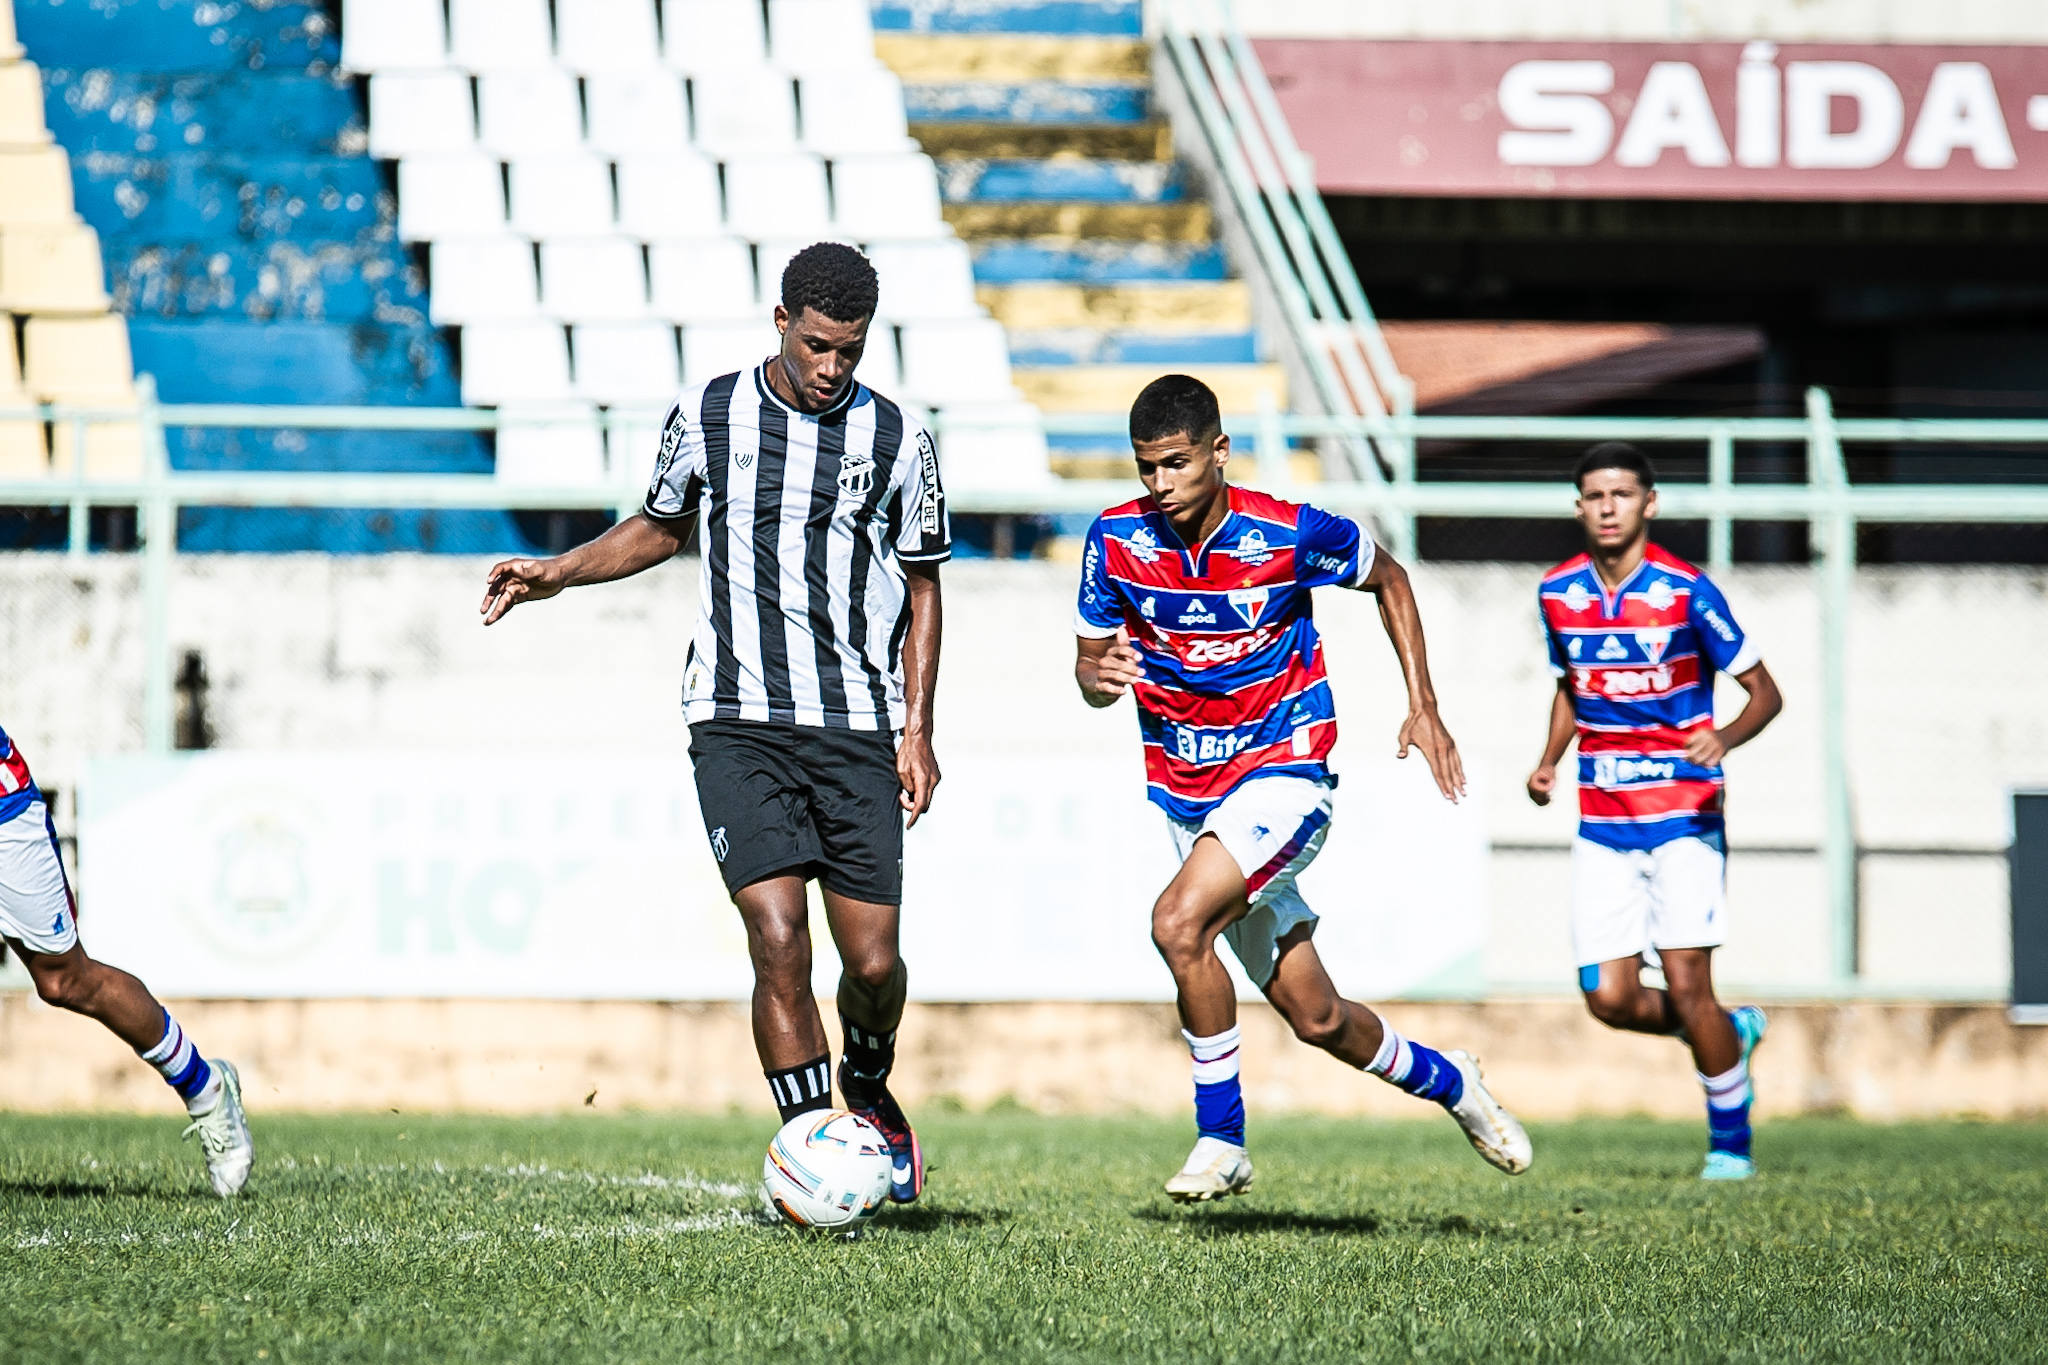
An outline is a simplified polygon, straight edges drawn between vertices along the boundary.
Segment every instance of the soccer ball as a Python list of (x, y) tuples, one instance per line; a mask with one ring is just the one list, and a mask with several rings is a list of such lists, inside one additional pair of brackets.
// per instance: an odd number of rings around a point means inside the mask
[(830, 1229), (853, 1228), (869, 1220), (887, 1199), (891, 1186), (892, 1156), (886, 1139), (870, 1121), (845, 1110), (820, 1110), (803, 1113), (784, 1125), (769, 1144), (763, 1167), (763, 1194), (768, 1202), (785, 1220), (800, 1227)]

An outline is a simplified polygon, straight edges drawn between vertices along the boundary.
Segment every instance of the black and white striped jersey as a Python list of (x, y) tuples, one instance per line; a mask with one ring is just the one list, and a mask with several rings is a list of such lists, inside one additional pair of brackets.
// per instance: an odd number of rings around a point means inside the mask
[(732, 719), (870, 730), (904, 727), (902, 644), (909, 624), (903, 563), (937, 563), (950, 557), (950, 524), (931, 435), (894, 403), (856, 382), (835, 408), (815, 415), (792, 408), (773, 393), (762, 366), (687, 389), (667, 414), (644, 516), (671, 526), (701, 515), (701, 606), (683, 686), (687, 722)]

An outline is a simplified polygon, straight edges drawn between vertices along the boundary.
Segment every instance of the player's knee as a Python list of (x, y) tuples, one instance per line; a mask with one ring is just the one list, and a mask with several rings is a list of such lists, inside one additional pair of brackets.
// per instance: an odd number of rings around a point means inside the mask
[(864, 987), (874, 991), (880, 991), (891, 985), (899, 960), (896, 948), (888, 943), (860, 950), (850, 956), (842, 955), (843, 971)]
[(1307, 1008), (1296, 1007), (1287, 1013), (1288, 1021), (1296, 1037), (1304, 1043), (1319, 1048), (1326, 1049), (1335, 1044), (1343, 1033), (1346, 1018), (1340, 1004), (1333, 1003)]
[(1590, 1014), (1599, 1021), (1612, 1027), (1622, 1027), (1633, 1017), (1632, 1002), (1623, 991), (1602, 985), (1599, 989), (1585, 993), (1584, 998)]
[(75, 1011), (82, 1009), (90, 1000), (94, 990), (93, 965), (89, 960), (81, 959), (77, 961), (39, 966), (31, 973), (39, 999), (52, 1007)]
[(1169, 963), (1176, 963), (1197, 957), (1208, 948), (1210, 937), (1200, 915), (1169, 892), (1155, 905), (1152, 921), (1152, 937), (1156, 948)]

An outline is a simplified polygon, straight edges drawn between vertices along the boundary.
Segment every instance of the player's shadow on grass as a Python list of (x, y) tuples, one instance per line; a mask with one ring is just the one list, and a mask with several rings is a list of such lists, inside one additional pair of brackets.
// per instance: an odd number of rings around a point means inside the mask
[(1152, 1222), (1179, 1225), (1207, 1235), (1240, 1235), (1270, 1232), (1289, 1232), (1339, 1236), (1374, 1236), (1387, 1234), (1416, 1233), (1466, 1237), (1495, 1236), (1498, 1230), (1455, 1214), (1438, 1218), (1386, 1219), (1375, 1213), (1335, 1214), (1236, 1205), (1203, 1209), (1165, 1209), (1150, 1207), (1137, 1210), (1135, 1216)]
[(127, 1198), (161, 1200), (199, 1199), (203, 1196), (200, 1190), (167, 1188), (159, 1184), (117, 1180), (81, 1180), (70, 1176), (46, 1180), (20, 1179), (0, 1179), (0, 1200), (17, 1197), (63, 1200)]
[(892, 1208), (874, 1225), (879, 1229), (910, 1233), (927, 1233), (959, 1229), (982, 1228), (1007, 1223), (1012, 1215), (1002, 1210), (976, 1211), (921, 1206)]

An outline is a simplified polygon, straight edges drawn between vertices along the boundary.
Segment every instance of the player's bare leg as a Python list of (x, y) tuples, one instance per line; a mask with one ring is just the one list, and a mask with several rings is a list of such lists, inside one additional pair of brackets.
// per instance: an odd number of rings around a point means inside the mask
[(198, 1058), (165, 1008), (138, 978), (120, 969), (90, 958), (76, 941), (62, 953), (40, 953), (11, 938), (6, 943), (24, 965), (42, 1002), (98, 1021), (164, 1074), (186, 1101), (192, 1122), (186, 1133), (199, 1135), (214, 1190), (225, 1198), (240, 1192), (253, 1165), (253, 1143), (240, 1102), (239, 1076), (230, 1062)]
[[(772, 1078), (826, 1055), (829, 1049), (811, 984), (812, 948), (804, 878), (793, 873), (756, 880), (735, 894), (734, 899), (745, 926), (755, 981), (751, 999), (753, 1033), (761, 1063)], [(808, 1086), (809, 1078), (798, 1076), (799, 1083)], [(829, 1107), (829, 1085), (824, 1096)]]
[(1662, 991), (1641, 984), (1641, 954), (1600, 963), (1596, 985), (1584, 993), (1590, 1013), (1606, 1024), (1622, 1030), (1683, 1038), (1692, 1053), (1697, 1075), (1708, 1095), (1710, 1150), (1703, 1176), (1710, 1179), (1745, 1179), (1756, 1170), (1749, 1153), (1751, 1088), (1748, 1068), (1749, 1056), (1763, 1036), (1768, 1021), (1761, 1010), (1748, 1005), (1731, 1014), (1717, 999), (1712, 978), (1712, 948), (1660, 948), (1659, 954), (1668, 987)]
[[(1477, 1152), (1490, 1163), (1513, 1175), (1529, 1169), (1532, 1147), (1522, 1125), (1486, 1090), (1476, 1057), (1457, 1049), (1441, 1054), (1403, 1038), (1368, 1007), (1340, 996), (1311, 941), (1313, 926), (1304, 923), (1280, 938), (1273, 972), (1264, 993), (1301, 1041), (1320, 1048), (1350, 1065), (1380, 1076), (1411, 1094), (1437, 1101), (1455, 1118)], [(1446, 1063), (1455, 1076), (1443, 1074)]]

